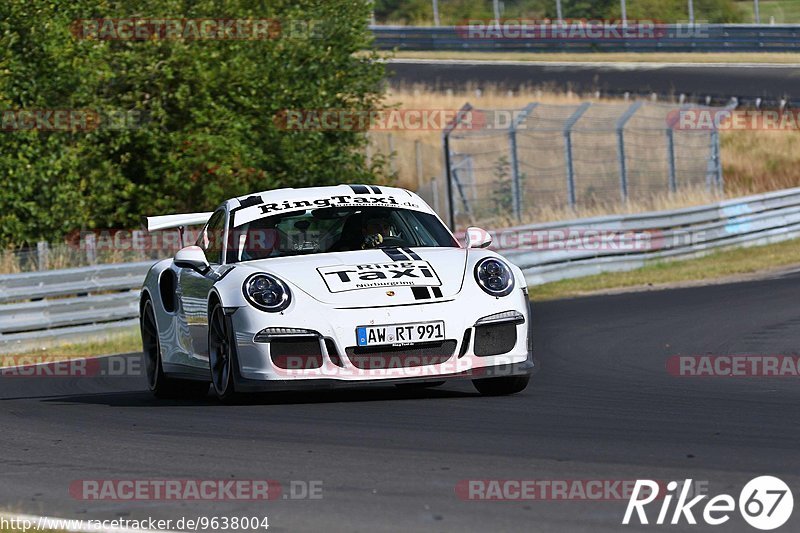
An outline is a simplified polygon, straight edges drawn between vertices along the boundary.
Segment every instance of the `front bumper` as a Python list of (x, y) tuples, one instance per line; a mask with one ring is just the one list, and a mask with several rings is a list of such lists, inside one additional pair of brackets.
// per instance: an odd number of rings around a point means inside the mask
[[(236, 352), (238, 367), (234, 372), (237, 390), (244, 392), (252, 391), (327, 388), (377, 383), (419, 383), (448, 380), (531, 374), (534, 366), (530, 343), (528, 300), (521, 290), (518, 295), (490, 300), (479, 305), (467, 306), (463, 300), (453, 300), (409, 306), (351, 309), (317, 309), (313, 315), (300, 318), (298, 313), (268, 314), (249, 308), (237, 308), (230, 317), (236, 336)], [(444, 319), (448, 350), (438, 362), (429, 365), (423, 357), (410, 366), (393, 363), (367, 368), (353, 363), (352, 348), (356, 345), (355, 332), (357, 326), (423, 322)], [(273, 328), (300, 328), (317, 332), (323, 361), (319, 367), (279, 367), (273, 360), (269, 342), (256, 342), (255, 336), (266, 327)], [(476, 322), (484, 316), (513, 310), (524, 317), (524, 322), (514, 324), (516, 339), (509, 350), (495, 355), (475, 355)], [(333, 346), (336, 354), (328, 353)], [(414, 346), (407, 350), (412, 353)]]
[(375, 379), (347, 380), (332, 378), (314, 378), (283, 380), (285, 379), (273, 379), (268, 381), (249, 379), (237, 374), (235, 378), (235, 387), (238, 392), (291, 391), (302, 390), (328, 390), (376, 385), (386, 385), (404, 383), (420, 383), (480, 379), (494, 377), (505, 377), (529, 375), (533, 373), (535, 367), (532, 358), (520, 363), (506, 364), (487, 367), (480, 372), (468, 371), (452, 374), (443, 374), (425, 377), (385, 378)]

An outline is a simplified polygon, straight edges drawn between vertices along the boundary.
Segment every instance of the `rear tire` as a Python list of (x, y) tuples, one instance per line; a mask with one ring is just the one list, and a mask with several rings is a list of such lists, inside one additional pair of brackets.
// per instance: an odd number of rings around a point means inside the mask
[(478, 391), (483, 395), (490, 396), (497, 396), (514, 394), (523, 391), (527, 386), (531, 376), (525, 375), (523, 376), (517, 376), (489, 378), (473, 380), (473, 384)]
[(143, 307), (140, 322), (146, 375), (149, 389), (159, 399), (198, 399), (206, 396), (208, 392), (208, 382), (176, 379), (167, 377), (163, 369), (159, 334), (151, 300), (147, 299)]

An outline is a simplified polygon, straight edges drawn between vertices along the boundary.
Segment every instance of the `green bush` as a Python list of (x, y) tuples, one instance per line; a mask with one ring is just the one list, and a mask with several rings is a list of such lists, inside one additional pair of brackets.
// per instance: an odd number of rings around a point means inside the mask
[[(371, 6), (369, 0), (202, 0), (188, 3), (178, 0), (74, 0), (56, 3), (40, 0), (4, 0), (0, 5), (0, 110), (89, 109), (132, 118), (132, 123), (116, 129), (102, 128), (86, 131), (0, 131), (0, 245), (31, 243), (39, 239), (55, 240), (76, 229), (136, 226), (141, 215), (209, 210), (228, 197), (277, 187), (317, 185), (387, 179), (378, 161), (368, 169), (364, 157), (365, 134), (353, 131), (283, 132), (272, 120), (282, 109), (374, 109), (380, 105), (384, 70), (371, 50), (371, 35), (367, 27)], [(74, 20), (99, 17), (228, 18), (272, 18), (287, 21), (317, 21), (320, 31), (313, 35), (299, 33), (266, 40), (179, 40), (117, 41), (78, 39), (69, 30)]]

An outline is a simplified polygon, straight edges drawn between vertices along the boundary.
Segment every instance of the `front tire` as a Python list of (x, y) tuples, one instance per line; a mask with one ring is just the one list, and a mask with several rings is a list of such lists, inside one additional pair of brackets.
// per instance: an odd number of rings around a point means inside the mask
[(531, 376), (525, 375), (523, 376), (517, 376), (489, 378), (473, 380), (473, 384), (478, 391), (483, 395), (490, 396), (497, 396), (514, 394), (523, 391), (527, 386)]
[(152, 301), (148, 298), (143, 305), (140, 321), (140, 327), (142, 339), (146, 374), (149, 390), (159, 399), (202, 398), (208, 393), (208, 382), (175, 379), (167, 377), (163, 369), (160, 342)]
[(216, 302), (209, 316), (209, 337), (208, 341), (209, 353), (209, 364), (211, 376), (212, 387), (219, 400), (226, 402), (232, 401), (236, 396), (234, 380), (235, 356), (234, 343), (221, 305)]

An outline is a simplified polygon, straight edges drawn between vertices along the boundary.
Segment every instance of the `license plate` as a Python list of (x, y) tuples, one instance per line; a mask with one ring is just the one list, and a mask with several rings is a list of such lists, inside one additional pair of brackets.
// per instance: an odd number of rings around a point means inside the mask
[(390, 345), (398, 345), (445, 340), (444, 321), (439, 321), (430, 322), (372, 326), (361, 326), (356, 329), (357, 346)]

